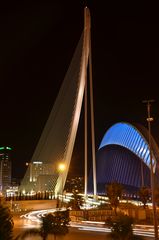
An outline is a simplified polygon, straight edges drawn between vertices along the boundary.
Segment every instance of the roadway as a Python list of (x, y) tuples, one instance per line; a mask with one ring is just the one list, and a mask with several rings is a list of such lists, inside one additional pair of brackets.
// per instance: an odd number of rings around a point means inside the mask
[[(70, 222), (69, 233), (62, 238), (65, 240), (71, 240), (76, 239), (76, 240), (80, 239), (85, 240), (91, 240), (96, 238), (99, 240), (105, 240), (109, 232), (110, 234), (110, 229), (104, 226), (104, 223), (98, 222), (94, 223), (94, 222), (83, 221), (81, 222)], [(41, 220), (40, 220), (42, 215), (43, 216), (49, 212), (53, 212), (56, 210), (54, 209), (50, 209), (48, 210), (44, 210), (32, 211), (26, 214), (19, 216), (14, 217), (14, 237), (15, 237), (20, 233), (28, 229), (35, 228), (39, 228), (40, 226)], [(149, 225), (135, 225), (133, 230), (136, 235), (140, 235), (144, 236), (145, 239), (150, 239), (152, 240), (154, 237), (154, 233), (153, 226)]]

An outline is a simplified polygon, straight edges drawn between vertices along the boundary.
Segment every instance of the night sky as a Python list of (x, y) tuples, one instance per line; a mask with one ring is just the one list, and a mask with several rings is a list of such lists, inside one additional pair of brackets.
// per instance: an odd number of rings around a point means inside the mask
[[(83, 29), (83, 17), (84, 5), (83, 1), (74, 1), (41, 1), (13, 1), (10, 5), (7, 3), (0, 7), (0, 13), (0, 105), (1, 112), (0, 121), (0, 146), (7, 145), (13, 147), (12, 157), (13, 165), (13, 177), (23, 177), (26, 168), (24, 163), (30, 161), (38, 141), (53, 105)], [(158, 92), (159, 66), (159, 20), (156, 6), (133, 4), (126, 5), (113, 2), (108, 4), (107, 1), (92, 1), (86, 5), (90, 8), (92, 25), (91, 27), (92, 49), (93, 78), (94, 94), (96, 149), (97, 150), (104, 134), (109, 127), (119, 121), (127, 121), (131, 123), (140, 123), (147, 127), (146, 119), (147, 115), (146, 105), (142, 104), (142, 100), (149, 99), (155, 99), (151, 109), (154, 120), (152, 124), (152, 133), (159, 144), (159, 96)], [(78, 174), (82, 174), (83, 170), (81, 163), (83, 156), (83, 116), (81, 119), (71, 165), (70, 172)]]

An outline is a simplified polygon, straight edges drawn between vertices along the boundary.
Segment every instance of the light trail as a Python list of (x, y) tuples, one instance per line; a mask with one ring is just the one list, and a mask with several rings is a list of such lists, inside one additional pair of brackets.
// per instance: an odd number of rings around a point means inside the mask
[[(82, 221), (80, 222), (70, 222), (70, 224), (69, 226), (74, 228), (78, 228), (78, 230), (83, 231), (89, 231), (102, 232), (109, 233), (111, 232), (110, 228), (106, 227), (104, 222), (83, 221)], [(57, 209), (46, 209), (48, 210), (44, 210), (32, 211), (24, 215), (21, 215), (21, 217), (29, 221), (27, 222), (25, 222), (25, 226), (23, 227), (28, 228), (33, 227), (33, 222), (35, 223), (34, 227), (40, 227), (41, 222), (41, 218), (45, 216), (46, 214), (55, 212)], [(135, 225), (133, 229), (134, 234), (136, 235), (140, 235), (146, 237), (154, 238), (154, 229), (153, 225)], [(62, 211), (66, 209), (64, 208), (62, 209), (58, 209), (61, 210)]]

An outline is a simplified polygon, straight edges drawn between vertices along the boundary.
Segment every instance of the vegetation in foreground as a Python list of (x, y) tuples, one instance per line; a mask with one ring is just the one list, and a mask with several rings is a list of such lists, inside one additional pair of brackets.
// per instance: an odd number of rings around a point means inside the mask
[(139, 236), (135, 236), (133, 233), (133, 218), (130, 217), (126, 215), (121, 215), (120, 213), (120, 215), (110, 218), (108, 218), (106, 222), (106, 226), (107, 226), (111, 229), (111, 233), (110, 235), (111, 239), (118, 240), (128, 240), (143, 239), (143, 238)]
[(0, 240), (11, 240), (13, 235), (13, 227), (14, 225), (12, 216), (9, 208), (4, 204), (1, 204), (0, 202)]
[(69, 218), (69, 210), (65, 210), (67, 211), (59, 211), (52, 213), (47, 214), (47, 215), (42, 218), (41, 230), (41, 234), (43, 238), (43, 240), (45, 240), (49, 234), (50, 234), (54, 235), (54, 239), (56, 239), (56, 236), (59, 235), (64, 235), (68, 233), (68, 227), (70, 219)]

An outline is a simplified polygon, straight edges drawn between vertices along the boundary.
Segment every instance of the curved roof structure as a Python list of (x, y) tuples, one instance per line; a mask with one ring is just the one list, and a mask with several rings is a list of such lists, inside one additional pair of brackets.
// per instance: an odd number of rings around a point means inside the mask
[[(115, 124), (111, 127), (108, 130), (105, 134), (103, 138), (99, 147), (99, 149), (100, 149), (105, 146), (110, 145), (118, 145), (126, 148), (132, 152), (138, 157), (143, 160), (145, 164), (149, 167), (150, 167), (150, 154), (148, 140), (148, 135), (146, 131), (143, 127), (138, 125), (138, 128), (128, 123), (124, 122), (120, 122)], [(159, 151), (157, 145), (152, 137), (152, 158), (154, 166), (155, 168), (156, 166), (156, 162), (158, 161), (159, 157)]]
[[(137, 124), (133, 125), (129, 123), (125, 122), (118, 122), (110, 127), (106, 132), (102, 140), (97, 153), (96, 157), (97, 161), (96, 166), (97, 164), (97, 193), (101, 194), (105, 193), (105, 185), (115, 181), (125, 186), (124, 189), (129, 193), (133, 193), (137, 191), (141, 186), (145, 186), (150, 187), (150, 153), (148, 139), (148, 130), (142, 126)], [(155, 141), (151, 135), (151, 146), (152, 160), (154, 168), (153, 169), (158, 180), (159, 179), (159, 175), (157, 170), (159, 161), (159, 150), (157, 145)], [(92, 170), (89, 177), (89, 185), (88, 187), (91, 193), (92, 185)]]

